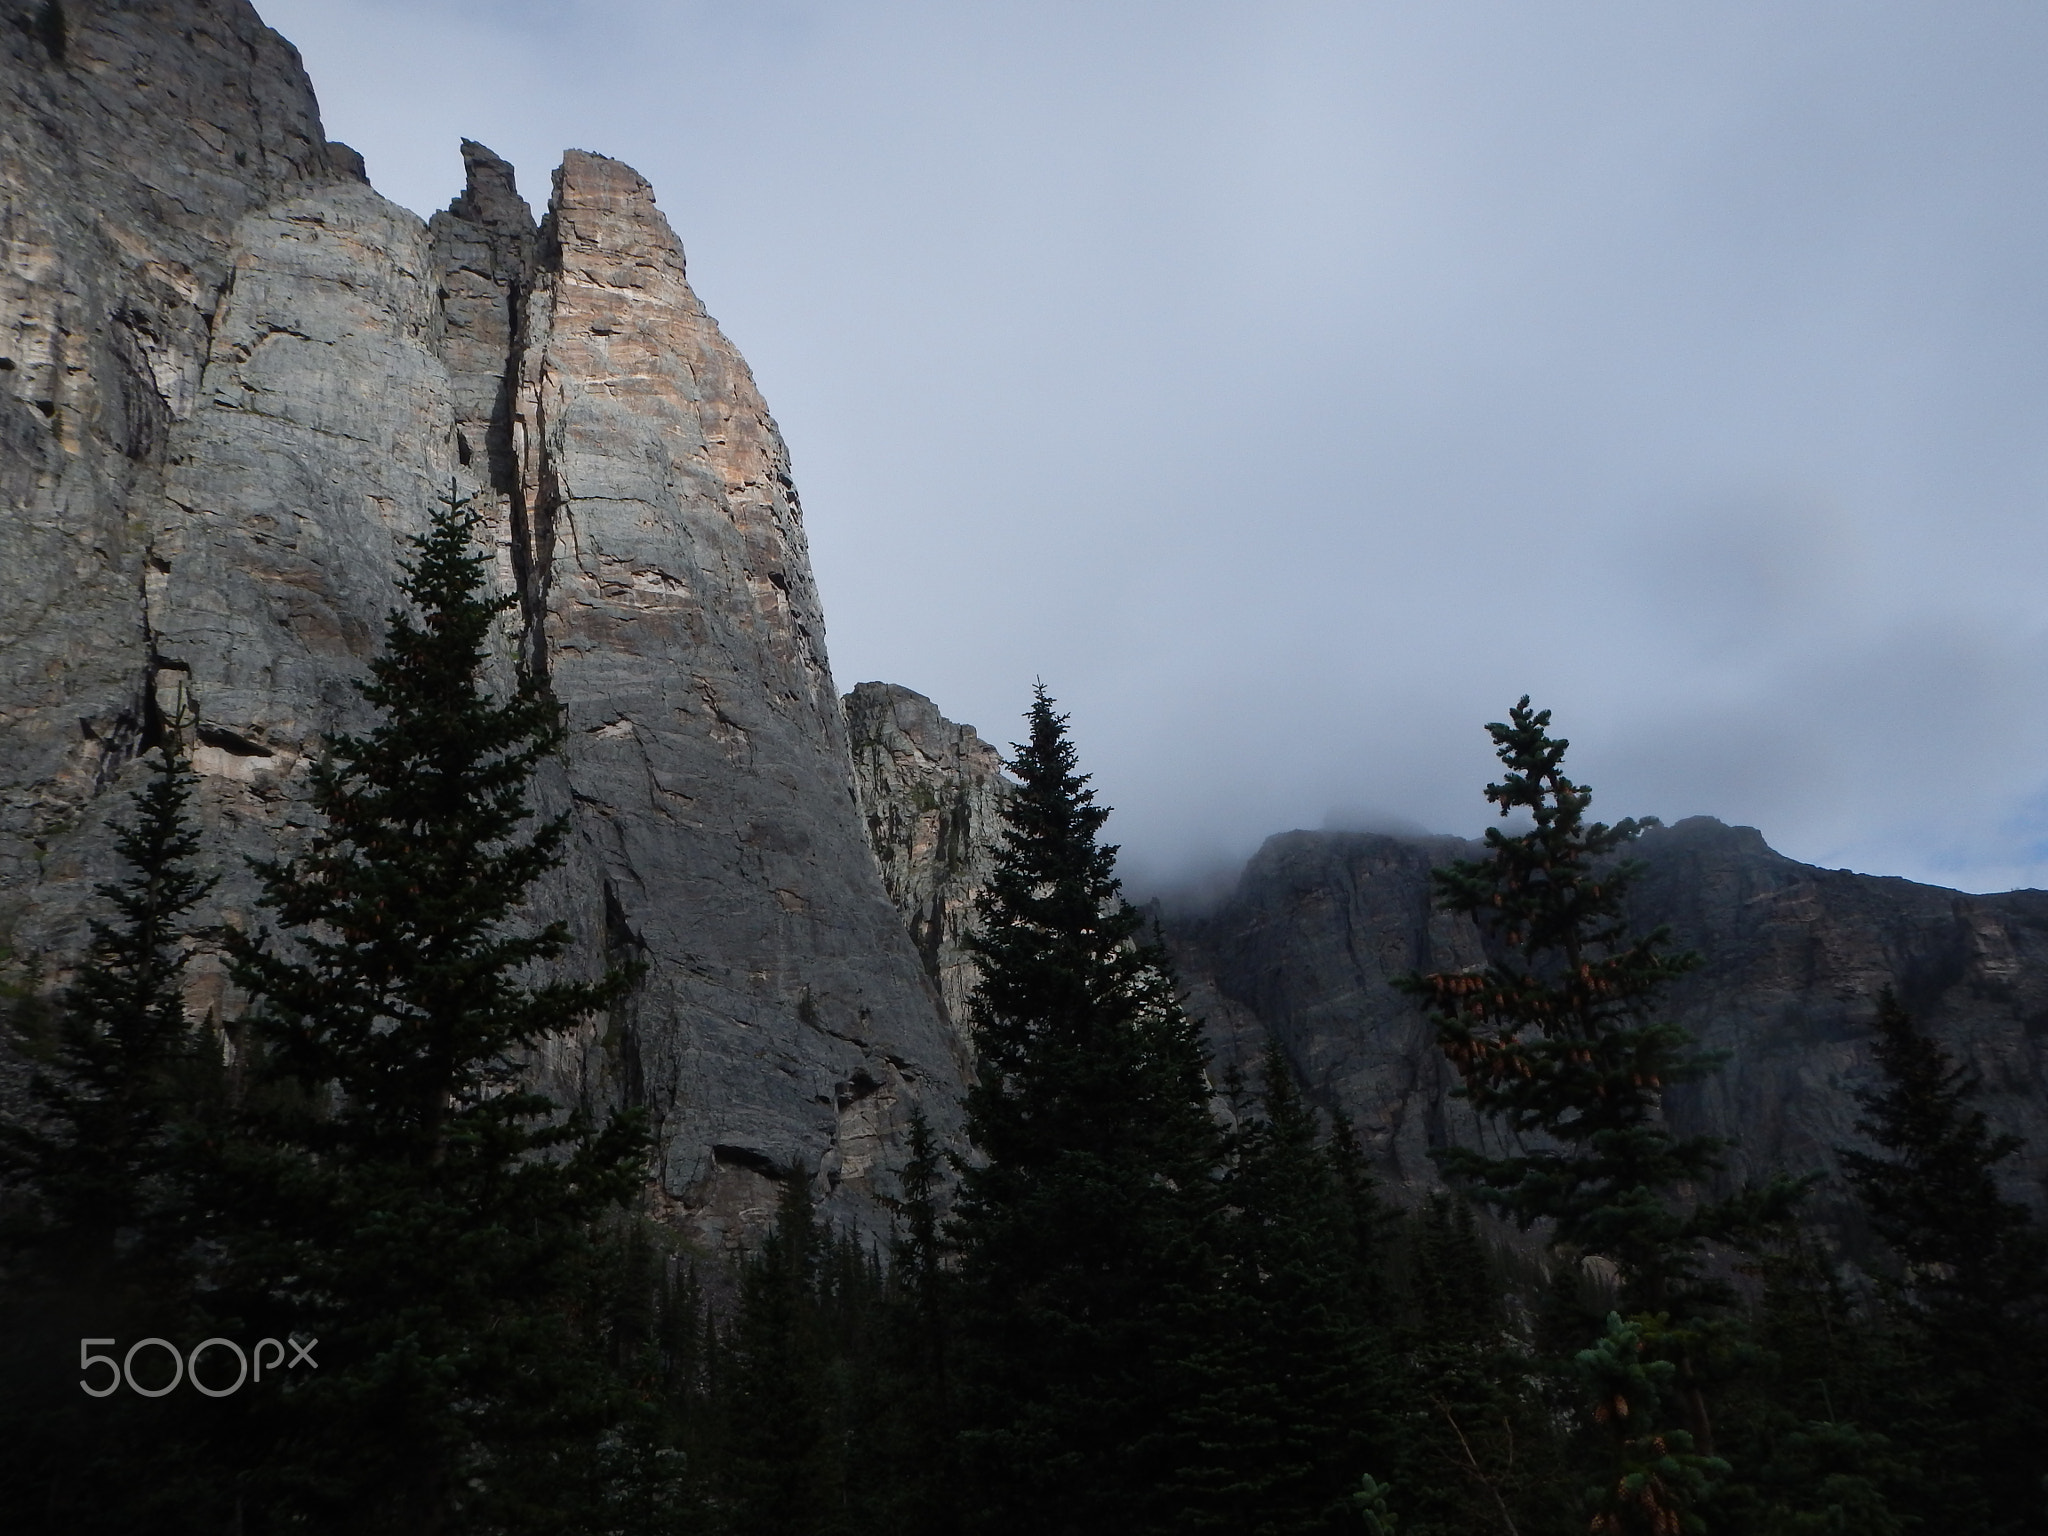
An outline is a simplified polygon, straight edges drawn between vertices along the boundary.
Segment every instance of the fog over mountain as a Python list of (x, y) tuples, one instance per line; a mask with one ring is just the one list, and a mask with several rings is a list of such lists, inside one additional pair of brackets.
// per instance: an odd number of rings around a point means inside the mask
[(302, 49), (332, 135), (361, 149), (377, 188), (426, 214), (460, 190), (463, 134), (512, 159), (536, 205), (565, 144), (605, 150), (646, 173), (687, 242), (693, 286), (752, 363), (792, 449), (840, 688), (874, 677), (909, 685), (1004, 742), (1041, 676), (1066, 705), (1141, 887), (1203, 876), (1287, 826), (1479, 828), (1488, 721), (1526, 690), (1552, 707), (1605, 811), (1752, 823), (1794, 858), (1982, 890), (2048, 882), (2048, 208), (2048, 13), (2031, 4), (1338, 4), (470, 3), (436, 0), (266, 0), (262, 15)]

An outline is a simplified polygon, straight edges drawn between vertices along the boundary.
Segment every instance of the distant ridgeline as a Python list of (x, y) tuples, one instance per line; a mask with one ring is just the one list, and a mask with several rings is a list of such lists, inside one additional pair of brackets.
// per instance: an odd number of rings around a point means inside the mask
[[(1891, 986), (1916, 1018), (1980, 1084), (1976, 1101), (1993, 1126), (2026, 1142), (2000, 1169), (2011, 1197), (2048, 1212), (2048, 891), (1975, 896), (1898, 879), (1814, 868), (1773, 852), (1757, 831), (1700, 817), (1646, 833), (1631, 852), (1644, 864), (1631, 913), (1639, 931), (1669, 924), (1674, 947), (1700, 953), (1701, 969), (1671, 986), (1664, 1012), (1726, 1061), (1705, 1081), (1673, 1088), (1666, 1107), (1679, 1130), (1728, 1138), (1730, 1183), (1778, 1171), (1836, 1173), (1840, 1146), (1856, 1143), (1857, 1094), (1876, 1085), (1873, 1026), (1880, 992)], [(1458, 838), (1298, 831), (1270, 837), (1223, 900), (1196, 914), (1162, 914), (1191, 1011), (1205, 1023), (1217, 1081), (1230, 1066), (1251, 1072), (1269, 1040), (1277, 1041), (1316, 1102), (1349, 1118), (1391, 1191), (1410, 1203), (1443, 1186), (1431, 1149), (1455, 1140), (1480, 1145), (1494, 1135), (1450, 1095), (1458, 1081), (1419, 1005), (1394, 984), (1405, 973), (1470, 967), (1486, 957), (1482, 938), (1468, 921), (1435, 912), (1429, 872), (1479, 848)], [(976, 973), (962, 936), (972, 931), (1003, 787), (994, 749), (908, 689), (865, 683), (847, 698), (864, 812), (891, 891), (958, 1018)], [(1817, 1219), (1832, 1220), (1835, 1197), (1823, 1186), (1812, 1205)]]
[[(1730, 1179), (1837, 1169), (1839, 1146), (1856, 1142), (1857, 1092), (1874, 1087), (1873, 1028), (1879, 994), (1887, 986), (1981, 1085), (1976, 1102), (1993, 1124), (2027, 1142), (2002, 1168), (2009, 1196), (2048, 1211), (2048, 891), (1981, 896), (1802, 864), (1771, 851), (1757, 831), (1699, 817), (1645, 834), (1632, 852), (1645, 866), (1630, 909), (1638, 931), (1669, 924), (1675, 947), (1700, 953), (1702, 967), (1673, 985), (1661, 1010), (1726, 1060), (1713, 1076), (1670, 1092), (1666, 1108), (1677, 1128), (1731, 1140)], [(1277, 1038), (1319, 1102), (1348, 1114), (1395, 1189), (1427, 1190), (1439, 1180), (1428, 1150), (1451, 1139), (1479, 1144), (1487, 1134), (1448, 1093), (1457, 1082), (1418, 1006), (1392, 984), (1404, 972), (1461, 969), (1484, 958), (1479, 936), (1468, 923), (1433, 912), (1428, 871), (1477, 847), (1452, 838), (1401, 838), (1359, 833), (1291, 832), (1268, 839), (1227, 898), (1206, 915), (1168, 923), (1177, 959), (1220, 1058), (1243, 1061)], [(1816, 1192), (1815, 1213), (1824, 1217), (1834, 1202), (1826, 1187)]]

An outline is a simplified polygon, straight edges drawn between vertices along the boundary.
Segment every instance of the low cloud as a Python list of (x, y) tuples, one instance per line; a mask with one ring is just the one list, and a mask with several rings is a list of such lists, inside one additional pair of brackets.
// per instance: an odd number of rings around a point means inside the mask
[(1157, 885), (1227, 867), (1274, 830), (1377, 821), (1471, 833), (1486, 824), (1487, 722), (1527, 691), (1553, 708), (1604, 814), (1712, 815), (1752, 824), (1797, 857), (1979, 888), (2048, 881), (2047, 618), (2040, 595), (2048, 568), (2048, 206), (2048, 10), (1999, 0), (1955, 14), (1899, 1), (1643, 8), (1605, 4), (961, 6), (880, 3), (472, 5), (445, 0), (272, 0), (264, 15), (302, 47), (336, 135), (362, 148), (379, 187), (424, 212), (456, 191), (460, 134), (511, 155), (536, 201), (562, 147), (614, 153), (647, 173), (690, 250), (693, 282), (750, 359), (791, 443), (840, 676), (897, 679), (1006, 742), (1042, 675), (1069, 708), (1136, 877)]

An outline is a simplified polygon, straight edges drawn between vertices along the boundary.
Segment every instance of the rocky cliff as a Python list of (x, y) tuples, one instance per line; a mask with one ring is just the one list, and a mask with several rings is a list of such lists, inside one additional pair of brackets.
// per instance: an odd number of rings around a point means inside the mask
[[(1814, 868), (1776, 854), (1756, 831), (1698, 818), (1645, 835), (1636, 850), (1645, 867), (1630, 915), (1640, 928), (1671, 924), (1675, 945), (1700, 952), (1704, 965), (1670, 991), (1668, 1014), (1728, 1059), (1708, 1081), (1673, 1091), (1666, 1106), (1679, 1127), (1733, 1139), (1732, 1177), (1836, 1168), (1835, 1148), (1854, 1139), (1855, 1092), (1874, 1083), (1868, 1048), (1876, 994), (1887, 984), (1983, 1083), (1982, 1107), (1997, 1125), (2027, 1138), (2027, 1149), (2006, 1166), (2013, 1194), (2048, 1209), (2048, 891), (1972, 896), (1898, 880)], [(1216, 911), (1172, 927), (1175, 950), (1220, 1055), (1242, 1059), (1270, 1030), (1324, 1104), (1351, 1114), (1392, 1182), (1416, 1192), (1437, 1182), (1429, 1150), (1450, 1140), (1485, 1145), (1422, 1016), (1392, 980), (1405, 971), (1460, 968), (1484, 957), (1478, 931), (1432, 910), (1429, 867), (1478, 851), (1462, 841), (1295, 831), (1269, 840)]]
[[(2028, 1144), (2004, 1169), (2011, 1192), (2048, 1212), (2048, 891), (1982, 896), (1800, 864), (1771, 850), (1758, 832), (1698, 817), (1645, 835), (1634, 851), (1644, 865), (1630, 917), (1640, 930), (1669, 924), (1674, 946), (1699, 952), (1704, 964), (1668, 994), (1668, 1014), (1727, 1060), (1707, 1081), (1673, 1091), (1666, 1106), (1678, 1127), (1731, 1140), (1730, 1181), (1782, 1171), (1834, 1173), (1837, 1147), (1855, 1142), (1856, 1093), (1876, 1083), (1868, 1049), (1876, 995), (1887, 984), (1980, 1080), (1987, 1117)], [(1231, 1065), (1254, 1075), (1268, 1039), (1276, 1039), (1321, 1104), (1350, 1116), (1392, 1188), (1410, 1200), (1440, 1185), (1431, 1150), (1451, 1142), (1498, 1152), (1509, 1149), (1453, 1095), (1458, 1079), (1436, 1046), (1432, 1026), (1394, 980), (1406, 973), (1483, 964), (1486, 944), (1470, 921), (1435, 912), (1429, 870), (1482, 849), (1461, 839), (1292, 831), (1267, 840), (1224, 900), (1202, 914), (1167, 918), (1166, 929), (1191, 1011), (1203, 1021), (1218, 1080)], [(975, 977), (964, 942), (985, 870), (1002, 794), (993, 750), (913, 692), (866, 683), (847, 700), (861, 800), (889, 890), (957, 1012)], [(1826, 1218), (1840, 1193), (1823, 1184), (1815, 1208)]]
[[(642, 178), (612, 159), (571, 152), (536, 223), (505, 162), (464, 143), (464, 190), (427, 224), (373, 192), (353, 152), (327, 141), (298, 57), (242, 0), (0, 1), (0, 943), (10, 982), (49, 985), (77, 953), (139, 752), (166, 730), (184, 734), (204, 781), (199, 810), (223, 878), (210, 920), (261, 922), (244, 860), (302, 832), (305, 773), (328, 733), (364, 723), (351, 685), (378, 643), (405, 539), (451, 481), (488, 511), (502, 589), (516, 596), (500, 659), (542, 671), (564, 706), (572, 743), (540, 790), (574, 825), (569, 861), (535, 901), (577, 934), (576, 967), (645, 960), (645, 982), (614, 1014), (554, 1043), (535, 1069), (562, 1095), (645, 1104), (660, 1127), (659, 1186), (678, 1220), (712, 1241), (736, 1240), (799, 1167), (842, 1220), (879, 1219), (910, 1107), (957, 1128), (971, 921), (1004, 793), (995, 750), (909, 690), (868, 683), (837, 699), (786, 451), (745, 365), (690, 289), (683, 250)], [(1979, 897), (1797, 865), (1745, 830), (1691, 821), (1645, 839), (1637, 919), (1670, 924), (1708, 963), (1673, 994), (1675, 1016), (1730, 1058), (1713, 1080), (1672, 1096), (1678, 1121), (1739, 1140), (1738, 1172), (1829, 1167), (1869, 1079), (1866, 1020), (1888, 981), (1983, 1079), (1991, 1118), (2030, 1140), (2015, 1187), (2039, 1202), (2048, 1176), (2048, 892)], [(1248, 1063), (1275, 1036), (1322, 1099), (1361, 1122), (1391, 1179), (1417, 1191), (1433, 1183), (1432, 1146), (1483, 1141), (1396, 974), (1478, 960), (1479, 934), (1430, 911), (1428, 868), (1466, 849), (1455, 841), (1296, 832), (1270, 840), (1220, 907), (1170, 933), (1218, 1058)], [(235, 1009), (216, 966), (200, 965), (192, 1005)]]
[(927, 973), (938, 988), (949, 1019), (965, 1048), (968, 1041), (968, 999), (978, 972), (966, 940), (976, 927), (975, 902), (989, 880), (1007, 786), (998, 751), (968, 727), (944, 719), (930, 699), (897, 685), (873, 682), (858, 685), (844, 701), (858, 798), (888, 894), (903, 917)]
[[(896, 1136), (914, 1101), (951, 1126), (964, 1063), (934, 986), (884, 890), (860, 815), (787, 453), (746, 366), (690, 290), (683, 251), (642, 178), (617, 161), (572, 151), (537, 226), (502, 160), (466, 143), (464, 192), (428, 225), (373, 192), (352, 153), (327, 143), (298, 57), (242, 0), (47, 5), (9, 0), (0, 32), (0, 215), (8, 309), (0, 363), (0, 936), (16, 969), (48, 982), (78, 950), (89, 888), (108, 868), (107, 817), (122, 812), (136, 754), (165, 729), (187, 732), (204, 785), (199, 810), (224, 873), (218, 917), (260, 922), (243, 860), (301, 827), (305, 772), (327, 733), (362, 723), (351, 687), (380, 637), (405, 539), (451, 481), (490, 512), (502, 584), (519, 599), (502, 652), (542, 671), (565, 709), (572, 742), (542, 796), (573, 819), (572, 857), (537, 902), (576, 931), (580, 969), (627, 957), (648, 963), (636, 996), (537, 1064), (558, 1093), (647, 1104), (660, 1128), (660, 1184), (679, 1219), (717, 1241), (760, 1219), (777, 1180), (803, 1167), (841, 1218), (868, 1222), (891, 1193)], [(203, 966), (194, 1006), (237, 1004)]]

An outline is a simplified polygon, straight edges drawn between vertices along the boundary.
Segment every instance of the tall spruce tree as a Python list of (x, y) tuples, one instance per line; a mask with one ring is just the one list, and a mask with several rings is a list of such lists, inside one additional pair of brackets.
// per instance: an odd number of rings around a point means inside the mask
[(532, 1052), (616, 999), (628, 979), (615, 971), (596, 983), (535, 978), (569, 946), (565, 925), (521, 926), (516, 911), (535, 880), (560, 862), (566, 819), (534, 822), (528, 784), (563, 738), (557, 708), (530, 674), (501, 699), (485, 683), (492, 625), (514, 600), (486, 596), (476, 514), (451, 491), (415, 544), (382, 650), (358, 690), (380, 717), (368, 734), (336, 737), (311, 779), (318, 828), (298, 857), (259, 865), (266, 905), (290, 937), (240, 935), (231, 944), (233, 976), (256, 1000), (244, 1028), (268, 1092), (255, 1094), (242, 1148), (220, 1173), (233, 1231), (225, 1288), (246, 1310), (247, 1332), (319, 1336), (318, 1369), (294, 1381), (246, 1473), (250, 1505), (330, 1529), (575, 1529), (591, 1444), (607, 1426), (606, 1378), (574, 1305), (595, 1255), (594, 1225), (636, 1192), (645, 1136), (636, 1115), (615, 1113), (601, 1125), (534, 1090), (525, 1072)]
[(43, 1063), (29, 1079), (33, 1116), (0, 1124), (0, 1165), (33, 1195), (30, 1222), (49, 1258), (67, 1266), (71, 1283), (110, 1280), (117, 1266), (132, 1272), (165, 1259), (165, 1247), (178, 1244), (184, 1203), (172, 1143), (179, 1121), (190, 1121), (196, 1075), (218, 1063), (217, 1045), (186, 1014), (182, 983), (191, 948), (186, 926), (192, 911), (216, 882), (193, 867), (201, 840), (188, 815), (192, 776), (174, 735), (157, 746), (158, 768), (135, 797), (135, 820), (117, 829), (113, 847), (129, 873), (95, 890), (115, 918), (92, 920), (90, 953), (50, 1018), (28, 1008), (16, 1022), (17, 1042)]
[(2043, 1235), (2026, 1207), (2001, 1195), (1993, 1170), (2024, 1145), (2019, 1137), (1991, 1132), (1985, 1115), (1971, 1103), (1980, 1085), (1939, 1043), (1920, 1029), (1889, 987), (1878, 1000), (1874, 1056), (1885, 1081), (1882, 1089), (1858, 1094), (1864, 1115), (1855, 1128), (1880, 1150), (1843, 1149), (1841, 1159), (1875, 1231), (1906, 1266), (1900, 1281), (1915, 1305), (1930, 1312), (2019, 1317), (2039, 1309), (2048, 1294)]
[(0, 1178), (13, 1197), (0, 1233), (0, 1495), (0, 1504), (22, 1531), (111, 1532), (215, 1529), (233, 1513), (193, 1440), (215, 1405), (177, 1410), (122, 1392), (95, 1400), (79, 1391), (79, 1339), (202, 1338), (206, 1333), (194, 1296), (202, 1274), (192, 1246), (204, 1233), (195, 1196), (195, 1168), (224, 1084), (219, 1041), (207, 1027), (188, 1019), (183, 991), (191, 913), (215, 882), (196, 869), (201, 837), (188, 818), (192, 776), (174, 733), (157, 745), (156, 767), (113, 845), (127, 872), (95, 891), (111, 914), (90, 923), (91, 946), (71, 984), (48, 1009), (26, 1000), (10, 1021), (15, 1045), (36, 1065), (28, 1082), (29, 1113), (0, 1123)]
[(1872, 1428), (1884, 1379), (1896, 1373), (1897, 1361), (1891, 1329), (1856, 1300), (1837, 1272), (1826, 1243), (1814, 1234), (1800, 1232), (1749, 1267), (1763, 1285), (1749, 1318), (1748, 1336), (1758, 1360), (1719, 1405), (1727, 1454), (1742, 1474), (1717, 1495), (1715, 1513), (1718, 1526), (1788, 1536), (1803, 1533), (1855, 1532), (1860, 1536), (1896, 1536), (1908, 1528), (1899, 1501), (1924, 1481), (1915, 1465), (1922, 1447), (1901, 1444)]
[(1564, 1470), (1562, 1451), (1536, 1362), (1510, 1321), (1499, 1256), (1489, 1250), (1468, 1203), (1439, 1192), (1403, 1222), (1401, 1378), (1391, 1396), (1403, 1420), (1399, 1460), (1390, 1464), (1403, 1509), (1405, 1536), (1462, 1536), (1469, 1532), (1523, 1536), (1546, 1530), (1577, 1489)]
[(719, 1530), (733, 1536), (775, 1536), (798, 1531), (817, 1536), (847, 1530), (846, 1481), (848, 1471), (833, 1335), (826, 1312), (831, 1238), (815, 1217), (808, 1173), (799, 1167), (782, 1181), (775, 1226), (742, 1268), (737, 1309), (721, 1343), (715, 1502)]
[(953, 1355), (954, 1311), (939, 1204), (945, 1157), (921, 1108), (913, 1112), (908, 1135), (909, 1159), (902, 1176), (903, 1194), (881, 1307), (881, 1392), (872, 1450), (881, 1472), (879, 1487), (870, 1502), (879, 1525), (902, 1536), (953, 1536), (959, 1529), (959, 1486), (954, 1418)]
[(1041, 686), (1029, 714), (1030, 733), (1008, 765), (1016, 777), (975, 944), (982, 975), (972, 1001), (979, 1078), (967, 1097), (967, 1127), (977, 1155), (964, 1165), (952, 1236), (958, 1250), (963, 1471), (971, 1495), (965, 1528), (980, 1532), (1130, 1533), (1171, 1528), (1169, 1489), (1187, 1472), (1196, 1449), (1177, 1415), (1188, 1398), (1187, 1364), (1204, 1331), (1221, 1263), (1221, 1134), (1211, 1114), (1198, 1029), (1182, 1010), (1164, 953), (1141, 940), (1142, 918), (1121, 898), (1113, 848), (1097, 838), (1108, 811), (1096, 805), (1060, 716)]
[[(1712, 1430), (1700, 1381), (1708, 1320), (1733, 1294), (1702, 1270), (1708, 1243), (1754, 1241), (1785, 1220), (1801, 1186), (1781, 1179), (1719, 1201), (1686, 1198), (1723, 1168), (1723, 1141), (1677, 1136), (1661, 1115), (1665, 1089), (1700, 1077), (1714, 1066), (1679, 1025), (1653, 1017), (1658, 994), (1697, 964), (1697, 956), (1669, 952), (1669, 932), (1632, 933), (1624, 903), (1637, 868), (1617, 855), (1655, 821), (1589, 822), (1590, 792), (1562, 770), (1567, 741), (1549, 736), (1550, 712), (1533, 710), (1526, 695), (1503, 722), (1487, 726), (1507, 773), (1484, 792), (1504, 817), (1525, 813), (1532, 825), (1517, 836), (1489, 828), (1484, 859), (1457, 862), (1434, 874), (1439, 909), (1475, 919), (1488, 941), (1488, 964), (1481, 970), (1410, 977), (1406, 985), (1432, 1009), (1441, 1045), (1461, 1075), (1461, 1095), (1532, 1149), (1509, 1157), (1453, 1147), (1442, 1153), (1446, 1171), (1525, 1229), (1541, 1220), (1569, 1261), (1596, 1255), (1615, 1265), (1629, 1334), (1608, 1333), (1581, 1362), (1600, 1379), (1667, 1356), (1672, 1378), (1638, 1394), (1638, 1414), (1656, 1405), (1673, 1411), (1685, 1427), (1657, 1437), (1640, 1421), (1610, 1416), (1619, 1471), (1605, 1483), (1603, 1518), (1617, 1531), (1658, 1519), (1688, 1520), (1711, 1472)], [(1655, 1441), (1661, 1455), (1703, 1457), (1682, 1476), (1641, 1478), (1643, 1447)]]

